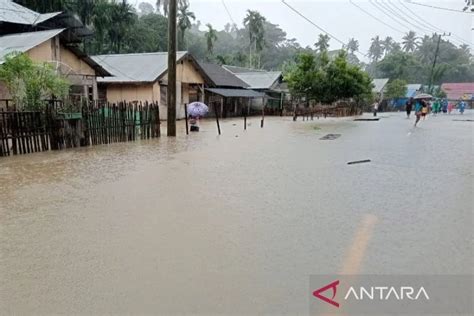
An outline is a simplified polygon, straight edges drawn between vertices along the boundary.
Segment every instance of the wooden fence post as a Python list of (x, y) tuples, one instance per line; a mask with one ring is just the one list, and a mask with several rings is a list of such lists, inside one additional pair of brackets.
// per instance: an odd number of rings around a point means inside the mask
[[(218, 135), (221, 135), (221, 131), (219, 122), (219, 118), (217, 106), (214, 106), (215, 112), (216, 121), (218, 130)], [(215, 102), (214, 105), (216, 104)]]
[(185, 125), (186, 131), (186, 135), (189, 135), (188, 117), (187, 105), (188, 104), (184, 103), (185, 119)]

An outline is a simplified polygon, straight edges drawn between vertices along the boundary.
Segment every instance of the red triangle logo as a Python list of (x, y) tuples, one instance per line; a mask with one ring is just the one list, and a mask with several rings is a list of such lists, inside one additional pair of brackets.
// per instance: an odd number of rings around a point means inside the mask
[[(313, 296), (314, 296), (319, 299), (336, 307), (339, 307), (339, 303), (335, 301), (334, 300), (335, 297), (337, 292), (337, 287), (339, 284), (339, 280), (337, 280), (321, 288), (316, 290), (313, 292)], [(332, 289), (332, 298), (329, 298), (320, 294), (324, 292), (328, 290), (328, 289)]]

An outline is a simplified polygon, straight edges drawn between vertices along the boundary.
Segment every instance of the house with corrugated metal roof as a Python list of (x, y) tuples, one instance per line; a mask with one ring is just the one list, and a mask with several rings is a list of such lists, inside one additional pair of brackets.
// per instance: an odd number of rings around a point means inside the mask
[[(66, 12), (57, 12), (41, 14), (20, 5), (10, 0), (0, 0), (0, 65), (4, 62), (7, 55), (17, 53), (24, 53), (36, 62), (44, 62), (52, 64), (56, 70), (71, 82), (71, 95), (79, 97), (86, 97), (93, 100), (98, 98), (96, 77), (110, 75), (109, 73), (78, 48), (77, 44), (81, 42), (84, 37), (90, 36), (94, 33), (85, 27), (78, 18)], [(4, 85), (0, 83), (0, 99), (6, 99), (10, 97)]]
[[(50, 30), (18, 33), (0, 36), (0, 65), (4, 62), (6, 57), (11, 54), (20, 53), (24, 53), (30, 57), (34, 62), (44, 62), (53, 65), (56, 70), (68, 79), (71, 84), (71, 95), (86, 97), (92, 100), (97, 99), (97, 77), (111, 75), (107, 71), (76, 47), (68, 45), (63, 39), (62, 35), (65, 29), (54, 29)], [(9, 99), (10, 97), (7, 90), (4, 85), (0, 83), (0, 99)]]
[(200, 61), (198, 63), (206, 79), (206, 86), (205, 103), (210, 106), (211, 115), (215, 113), (215, 109), (217, 108), (223, 117), (242, 115), (242, 110), (246, 109), (247, 112), (250, 104), (253, 99), (261, 99), (265, 97), (264, 93), (249, 89), (249, 85), (235, 75), (231, 72), (219, 65)]
[[(159, 102), (161, 118), (166, 119), (167, 115), (167, 89), (168, 79), (167, 75), (168, 67), (168, 52), (155, 52), (153, 53), (113, 54), (92, 56), (92, 59), (106, 69), (112, 76), (98, 79), (100, 98), (111, 102), (132, 101), (130, 102), (138, 101)], [(177, 66), (177, 94), (176, 98), (177, 118), (184, 118), (185, 114), (183, 105), (191, 102), (204, 100), (205, 79), (201, 69), (194, 58), (187, 51), (179, 51), (176, 58)]]
[(448, 99), (451, 100), (461, 100), (459, 99), (468, 100), (474, 100), (474, 83), (470, 82), (472, 83), (443, 83), (441, 86), (441, 90), (446, 93)]
[(373, 84), (372, 92), (376, 94), (379, 98), (381, 100), (383, 99), (383, 95), (386, 87), (389, 81), (389, 78), (377, 78), (372, 80), (372, 86)]
[(264, 104), (266, 106), (270, 106), (276, 108), (281, 108), (285, 95), (289, 93), (287, 90), (284, 90), (282, 71), (268, 71), (260, 69), (254, 69), (243, 67), (223, 65), (224, 68), (232, 73), (247, 84), (249, 89), (264, 93), (266, 94), (264, 99), (254, 99), (251, 106), (259, 108)]
[(63, 12), (39, 13), (18, 4), (10, 0), (0, 0), (0, 36), (19, 33), (58, 29), (64, 29), (61, 35), (63, 42), (70, 44), (77, 44), (82, 43), (83, 39), (92, 36), (93, 32), (84, 25), (77, 16), (68, 12)]

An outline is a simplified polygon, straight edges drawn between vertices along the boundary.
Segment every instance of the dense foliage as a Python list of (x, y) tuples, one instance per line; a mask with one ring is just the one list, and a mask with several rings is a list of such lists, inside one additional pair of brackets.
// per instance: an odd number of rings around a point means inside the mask
[(395, 79), (388, 83), (385, 94), (386, 99), (392, 99), (396, 98), (405, 97), (405, 96), (407, 92), (407, 82), (403, 80), (399, 79)]
[[(189, 0), (178, 0), (178, 22), (179, 48), (188, 50), (199, 59), (205, 59), (216, 62), (241, 66), (261, 67), (269, 70), (282, 69), (286, 63), (293, 61), (299, 53), (319, 53), (326, 52), (331, 59), (335, 58), (341, 50), (331, 50), (329, 37), (323, 34), (315, 35), (314, 47), (301, 47), (296, 40), (288, 38), (284, 30), (269, 21), (260, 12), (249, 10), (240, 25), (228, 23), (223, 30), (216, 30), (210, 25), (203, 26), (197, 17), (190, 11)], [(95, 35), (84, 43), (84, 47), (89, 54), (167, 51), (167, 12), (168, 0), (157, 0), (155, 7), (148, 3), (138, 3), (138, 9), (125, 0), (14, 0), (19, 3), (40, 12), (48, 12), (66, 10), (77, 14), (86, 25), (95, 31)], [(414, 31), (409, 31), (398, 44), (392, 37), (374, 36), (368, 53), (370, 60), (366, 65), (357, 58), (362, 56), (357, 39), (351, 38), (344, 47), (347, 53), (347, 59), (351, 64), (360, 65), (373, 77), (387, 77), (392, 80), (401, 79), (411, 83), (429, 84), (438, 35), (419, 37)], [(455, 46), (447, 36), (441, 40), (437, 65), (433, 72), (433, 81), (435, 85), (445, 82), (463, 82), (474, 81), (474, 65), (468, 45)]]
[(12, 54), (7, 56), (5, 62), (0, 67), (0, 80), (4, 82), (17, 108), (28, 110), (36, 110), (40, 108), (42, 103), (41, 100), (47, 99), (53, 97), (62, 98), (68, 95), (70, 85), (68, 81), (57, 74), (51, 65), (46, 63), (35, 63), (25, 54), (18, 55)]
[(347, 60), (347, 54), (343, 52), (333, 59), (329, 59), (327, 53), (323, 51), (322, 53), (316, 55), (312, 53), (303, 53), (298, 56), (296, 63), (288, 66), (285, 72), (285, 79), (288, 83), (290, 91), (294, 97), (306, 100), (307, 102), (312, 101), (328, 104), (341, 100), (347, 100), (358, 101), (371, 96), (371, 91), (372, 87), (371, 80), (367, 74), (356, 65), (351, 65)]
[[(442, 38), (440, 42), (439, 51), (435, 68), (433, 70), (433, 64), (439, 38), (439, 35), (425, 36), (421, 39), (417, 37), (415, 32), (410, 31), (403, 39), (403, 43), (397, 43), (389, 38), (385, 40), (381, 40), (377, 37), (373, 38), (371, 48), (369, 52), (372, 60), (371, 64), (367, 68), (373, 77), (386, 77), (392, 79), (401, 79), (411, 83), (417, 83), (428, 84), (433, 71), (433, 84), (438, 85), (444, 82), (470, 82), (474, 81), (474, 66), (473, 57), (470, 52), (469, 46), (465, 44), (457, 46), (450, 42), (446, 38)], [(388, 41), (388, 46), (382, 44)]]

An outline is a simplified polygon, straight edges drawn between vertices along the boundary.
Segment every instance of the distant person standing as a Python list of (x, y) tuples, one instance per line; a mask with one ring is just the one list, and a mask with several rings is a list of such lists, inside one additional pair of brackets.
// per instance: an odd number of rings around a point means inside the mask
[(447, 113), (448, 109), (448, 101), (445, 99), (443, 99), (442, 102), (442, 111), (443, 113)]
[(433, 108), (432, 109), (434, 115), (435, 113), (435, 115), (440, 112), (441, 104), (440, 105), (440, 100), (438, 99), (436, 99), (433, 104)]
[(373, 105), (373, 116), (376, 117), (377, 115), (378, 110), (379, 106), (379, 102), (377, 101), (375, 101)]
[(407, 119), (411, 118), (410, 117), (411, 112), (413, 108), (414, 99), (412, 98), (410, 98), (406, 103), (406, 107)]
[(448, 114), (452, 114), (451, 113), (454, 107), (452, 102), (449, 102), (448, 105)]
[(458, 104), (458, 109), (460, 114), (463, 114), (465, 110), (466, 105), (464, 101), (463, 100), (459, 100), (461, 101)]

